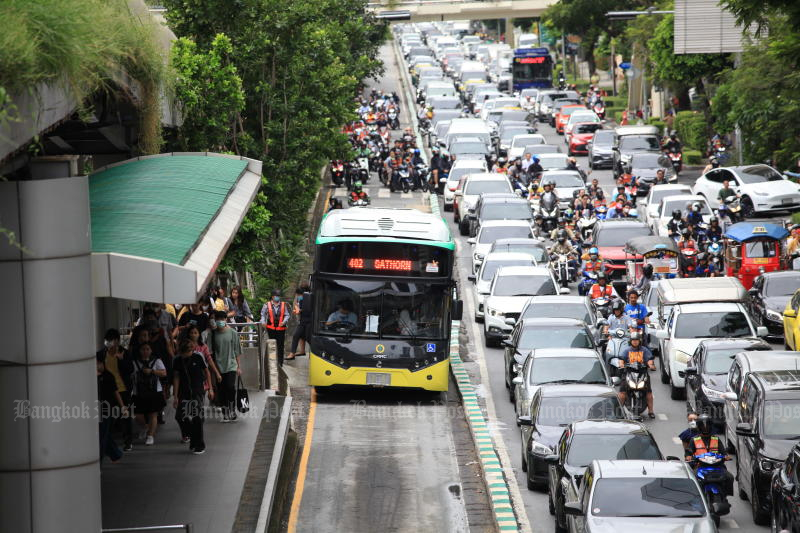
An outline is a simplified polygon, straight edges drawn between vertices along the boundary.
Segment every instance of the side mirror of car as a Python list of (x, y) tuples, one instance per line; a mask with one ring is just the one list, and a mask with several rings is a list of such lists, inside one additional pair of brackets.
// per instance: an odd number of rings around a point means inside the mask
[(555, 454), (550, 454), (552, 455), (546, 455), (544, 459), (546, 463), (553, 464), (558, 464), (559, 460), (559, 455)]
[(685, 376), (695, 375), (699, 374), (698, 373), (697, 367), (689, 366), (687, 366), (685, 370), (683, 372)]
[(509, 339), (505, 339), (505, 338), (501, 341), (501, 345), (504, 347), (509, 348), (513, 348), (513, 344), (510, 341), (510, 337)]
[(665, 340), (669, 339), (669, 336), (668, 332), (664, 329), (657, 329), (655, 332), (657, 338), (660, 339)]
[(511, 317), (505, 319), (505, 324), (512, 326), (514, 326), (516, 322), (517, 321), (513, 318), (509, 318)]
[(513, 384), (518, 385), (522, 385), (524, 381), (522, 377), (520, 376), (516, 376), (512, 381)]
[(621, 381), (619, 377), (615, 376), (614, 375), (611, 379), (612, 386), (616, 386), (620, 384)]
[(467, 238), (467, 243), (473, 245), (476, 243), (476, 238), (469, 238), (468, 240)]
[(520, 426), (533, 426), (532, 421), (530, 416), (524, 415), (523, 416), (519, 416), (517, 419), (517, 425)]
[(563, 287), (559, 289), (559, 294), (564, 295), (569, 295), (570, 293), (570, 289), (567, 287)]
[(467, 276), (468, 280), (474, 283), (476, 280), (476, 276), (475, 274), (471, 274)]
[(724, 400), (731, 401), (738, 401), (738, 396), (735, 392), (729, 391), (722, 393), (722, 397)]
[(579, 516), (583, 516), (583, 511), (581, 506), (579, 502), (575, 501), (571, 501), (564, 504), (564, 512), (566, 515)]
[(764, 326), (758, 326), (756, 329), (756, 335), (759, 337), (765, 337), (769, 335), (768, 329)]
[(681, 461), (681, 459), (679, 457), (675, 456), (666, 456), (666, 460), (669, 461)]
[(737, 423), (735, 432), (738, 436), (749, 437), (755, 436), (753, 432), (753, 428), (751, 424), (747, 423)]

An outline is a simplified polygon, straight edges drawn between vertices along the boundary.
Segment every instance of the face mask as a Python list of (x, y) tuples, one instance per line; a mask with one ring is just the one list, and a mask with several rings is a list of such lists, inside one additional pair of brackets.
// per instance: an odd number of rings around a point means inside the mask
[(696, 421), (694, 420), (690, 421), (689, 420), (688, 427), (691, 428), (696, 428)]
[(176, 310), (180, 310), (182, 308), (182, 304), (175, 304), (174, 307)]
[(204, 305), (203, 304), (202, 309), (204, 312), (208, 310), (208, 305)]
[(273, 296), (273, 300), (274, 302), (278, 302), (280, 301), (280, 297), (278, 296)]
[(216, 321), (215, 323), (218, 328), (224, 328), (226, 324), (226, 322), (224, 321)]
[(301, 295), (298, 297), (298, 301), (302, 301), (303, 300), (303, 296)]
[(110, 348), (114, 346), (115, 345), (115, 341), (111, 340), (106, 340), (104, 341), (104, 345), (106, 348)]

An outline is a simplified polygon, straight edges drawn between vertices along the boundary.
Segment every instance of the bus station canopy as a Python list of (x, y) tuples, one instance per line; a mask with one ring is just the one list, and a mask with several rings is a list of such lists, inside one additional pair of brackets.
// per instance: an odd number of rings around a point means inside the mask
[(230, 244), (259, 188), (262, 162), (237, 156), (209, 153), (168, 153), (136, 158), (102, 168), (90, 175), (89, 184), (91, 219), (93, 287), (95, 297), (109, 297), (161, 303), (195, 303), (207, 285)]

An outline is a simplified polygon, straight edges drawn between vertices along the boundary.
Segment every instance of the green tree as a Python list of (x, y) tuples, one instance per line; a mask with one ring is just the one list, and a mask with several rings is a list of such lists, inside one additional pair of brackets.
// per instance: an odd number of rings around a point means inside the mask
[(207, 52), (198, 51), (195, 42), (182, 36), (173, 43), (171, 61), (175, 76), (175, 96), (183, 118), (183, 122), (177, 133), (177, 144), (182, 151), (236, 151), (236, 125), (245, 102), (244, 93), (236, 68), (229, 59), (233, 49), (230, 39), (223, 34), (217, 34), (211, 43)]

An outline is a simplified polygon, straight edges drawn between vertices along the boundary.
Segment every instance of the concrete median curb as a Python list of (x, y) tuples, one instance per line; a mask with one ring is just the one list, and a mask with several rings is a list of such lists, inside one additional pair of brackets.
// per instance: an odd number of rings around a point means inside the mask
[[(451, 327), (451, 337), (449, 349), (451, 371), (458, 386), (465, 414), (478, 455), (486, 489), (489, 495), (498, 531), (519, 531), (519, 525), (512, 504), (508, 482), (506, 478), (485, 418), (481, 409), (475, 389), (460, 357), (459, 335), (460, 321), (453, 321)], [(430, 194), (431, 213), (442, 216), (436, 194)]]

